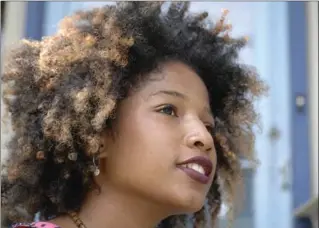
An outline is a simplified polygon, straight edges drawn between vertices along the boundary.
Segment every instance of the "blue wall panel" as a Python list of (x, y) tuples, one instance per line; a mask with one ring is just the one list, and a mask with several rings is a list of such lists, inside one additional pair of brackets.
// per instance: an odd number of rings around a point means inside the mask
[[(288, 5), (289, 12), (290, 62), (291, 86), (291, 97), (292, 107), (291, 112), (292, 130), (291, 134), (292, 140), (292, 169), (293, 179), (292, 183), (293, 193), (293, 208), (295, 209), (307, 202), (310, 198), (311, 189), (310, 176), (311, 178), (310, 169), (310, 155), (308, 137), (309, 139), (308, 130), (308, 115), (307, 93), (308, 89), (307, 80), (307, 40), (306, 33), (307, 35), (306, 27), (307, 29), (305, 2), (289, 2)], [(311, 222), (306, 218), (296, 218), (294, 222), (294, 228), (311, 228)], [(296, 105), (296, 100), (297, 96), (303, 96), (306, 102), (304, 106), (298, 109)]]
[(289, 11), (290, 21), (289, 25), (290, 31), (290, 62), (291, 84), (291, 96), (292, 108), (291, 112), (292, 118), (292, 139), (293, 147), (292, 145), (293, 159), (293, 184), (294, 196), (293, 202), (294, 208), (296, 208), (307, 202), (310, 197), (310, 163), (308, 140), (308, 114), (307, 101), (304, 107), (300, 110), (297, 109), (295, 102), (296, 97), (300, 95), (305, 97), (307, 100), (307, 92), (308, 88), (307, 83), (307, 67), (306, 44), (306, 27), (305, 2), (289, 2)]
[(27, 8), (25, 24), (25, 32), (24, 37), (28, 39), (31, 39), (40, 40), (43, 35), (43, 29), (44, 11), (46, 2), (36, 1), (31, 1), (27, 2)]

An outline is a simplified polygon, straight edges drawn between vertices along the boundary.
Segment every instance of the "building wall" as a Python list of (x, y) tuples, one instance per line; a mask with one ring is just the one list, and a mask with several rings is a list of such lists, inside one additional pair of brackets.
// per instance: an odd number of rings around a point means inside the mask
[(310, 119), (309, 138), (311, 158), (312, 164), (311, 162), (312, 186), (312, 196), (318, 196), (318, 2), (307, 2), (307, 16), (308, 30), (307, 28), (308, 36), (308, 44), (307, 48), (308, 52), (308, 77), (309, 83), (308, 87), (309, 93), (309, 109)]
[[(1, 72), (3, 68), (3, 59), (8, 49), (18, 42), (24, 35), (25, 24), (20, 22), (22, 22), (25, 20), (27, 2), (21, 2), (9, 1), (6, 2), (5, 21), (4, 27), (1, 33)], [(4, 160), (7, 154), (5, 148), (5, 144), (10, 137), (12, 132), (11, 133), (10, 123), (9, 121), (7, 125), (2, 121), (1, 122), (1, 162)], [(1, 99), (1, 121), (5, 114), (4, 110), (6, 110)], [(2, 95), (2, 88), (1, 93)]]
[(312, 218), (312, 222), (313, 228), (318, 228), (318, 214)]
[[(4, 13), (4, 19), (5, 23), (1, 31), (1, 73), (3, 69), (3, 59), (5, 55), (7, 50), (24, 36), (24, 27), (25, 29), (24, 23), (20, 23), (25, 19), (26, 12), (26, 8), (27, 2), (19, 2), (8, 1), (6, 4), (6, 11), (0, 13)], [(2, 101), (2, 95), (1, 98), (1, 123), (0, 121), (1, 135), (0, 139), (1, 141), (1, 164), (5, 159), (7, 154), (5, 148), (5, 144), (8, 140), (12, 134), (10, 126), (10, 121), (5, 123), (3, 118), (5, 115), (5, 111), (4, 113), (5, 108)], [(7, 223), (3, 217), (1, 212), (0, 218), (1, 220), (1, 224)], [(2, 94), (2, 88), (1, 86), (1, 96)]]
[(309, 24), (307, 6), (307, 2), (288, 2), (289, 12), (289, 38), (291, 87), (291, 122), (292, 128), (291, 132), (292, 142), (292, 169), (293, 207), (295, 216), (294, 219), (294, 228), (308, 228), (312, 227), (311, 220), (309, 216), (296, 211), (308, 210), (307, 207), (311, 207), (312, 202), (312, 177), (311, 162), (312, 164), (311, 144), (310, 140), (311, 136), (311, 127), (313, 124), (310, 117), (312, 115), (310, 112), (312, 104), (310, 101), (312, 91), (309, 90), (310, 82), (309, 56), (308, 39)]
[[(6, 2), (6, 10), (7, 11), (3, 12), (5, 17), (5, 23), (3, 29), (3, 34), (1, 35), (3, 39), (1, 42), (2, 48), (5, 48), (13, 44), (21, 39), (24, 35), (24, 29), (25, 27), (23, 23), (20, 23), (25, 20), (26, 12), (26, 7), (27, 3), (25, 2), (14, 2), (8, 1), (10, 2)], [(2, 49), (2, 51), (4, 50), (6, 49)]]
[(289, 51), (287, 43), (288, 37), (288, 7), (286, 2), (260, 2), (255, 12), (255, 48), (255, 65), (263, 78), (269, 86), (269, 95), (256, 105), (261, 113), (262, 131), (256, 138), (256, 152), (260, 161), (260, 166), (256, 169), (254, 207), (256, 211), (256, 222), (254, 227), (259, 228), (279, 227), (284, 228), (290, 228), (292, 224), (291, 208), (292, 192), (289, 181), (289, 172), (291, 156), (291, 146), (290, 133), (291, 129), (290, 118), (290, 92), (289, 55)]
[[(309, 84), (308, 88), (309, 92), (309, 116), (310, 120), (309, 137), (310, 150), (311, 156), (310, 155), (311, 162), (310, 166), (311, 172), (311, 198), (318, 197), (318, 2), (308, 2), (306, 8), (307, 12), (308, 34), (308, 44), (307, 48), (308, 54), (308, 76)], [(311, 215), (311, 217), (313, 228), (318, 228), (318, 209), (314, 209)]]

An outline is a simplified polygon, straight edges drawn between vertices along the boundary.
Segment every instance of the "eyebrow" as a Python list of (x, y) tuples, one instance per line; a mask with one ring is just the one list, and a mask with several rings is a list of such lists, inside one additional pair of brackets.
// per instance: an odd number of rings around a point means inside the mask
[[(171, 96), (178, 97), (182, 99), (186, 100), (189, 98), (186, 95), (177, 91), (171, 90), (159, 90), (161, 91), (157, 91), (151, 94), (150, 97), (162, 94)], [(207, 107), (204, 109), (207, 114), (214, 120), (214, 115), (212, 113), (211, 109)]]
[(151, 94), (150, 96), (154, 96), (156, 95), (163, 94), (167, 95), (181, 98), (185, 100), (188, 99), (187, 96), (182, 93), (178, 92), (179, 91), (169, 90), (159, 90), (161, 91), (157, 91)]

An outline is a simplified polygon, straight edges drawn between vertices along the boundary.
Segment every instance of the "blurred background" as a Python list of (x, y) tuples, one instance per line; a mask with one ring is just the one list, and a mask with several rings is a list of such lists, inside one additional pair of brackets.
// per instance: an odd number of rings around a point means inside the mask
[[(256, 66), (261, 76), (270, 86), (269, 96), (259, 101), (256, 106), (261, 114), (261, 121), (262, 131), (257, 131), (257, 141), (255, 151), (256, 157), (260, 162), (259, 166), (243, 161), (245, 188), (245, 194), (244, 203), (234, 222), (234, 228), (318, 228), (318, 2), (195, 2), (190, 6), (193, 12), (206, 10), (210, 13), (210, 17), (217, 20), (221, 15), (221, 9), (226, 7), (230, 12), (228, 18), (233, 26), (232, 36), (238, 36), (249, 35), (249, 45), (241, 52), (241, 61)], [(86, 9), (107, 4), (114, 4), (114, 2), (27, 2), (5, 2), (1, 1), (1, 52), (2, 56), (10, 46), (22, 38), (38, 39), (54, 33), (61, 18), (79, 9)], [(10, 136), (10, 129), (1, 127), (1, 158), (5, 158), (4, 143)], [(225, 212), (228, 206), (225, 206), (220, 214), (219, 228), (225, 228)]]

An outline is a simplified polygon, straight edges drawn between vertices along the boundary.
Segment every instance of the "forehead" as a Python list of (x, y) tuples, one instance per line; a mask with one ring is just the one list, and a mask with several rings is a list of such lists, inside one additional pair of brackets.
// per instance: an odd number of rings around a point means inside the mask
[(158, 70), (151, 73), (150, 78), (151, 80), (146, 84), (147, 90), (151, 90), (153, 92), (164, 89), (175, 90), (178, 92), (182, 93), (189, 97), (193, 99), (197, 98), (200, 101), (205, 102), (209, 102), (209, 97), (207, 89), (203, 81), (192, 68), (183, 63), (175, 61), (173, 61), (162, 64)]

